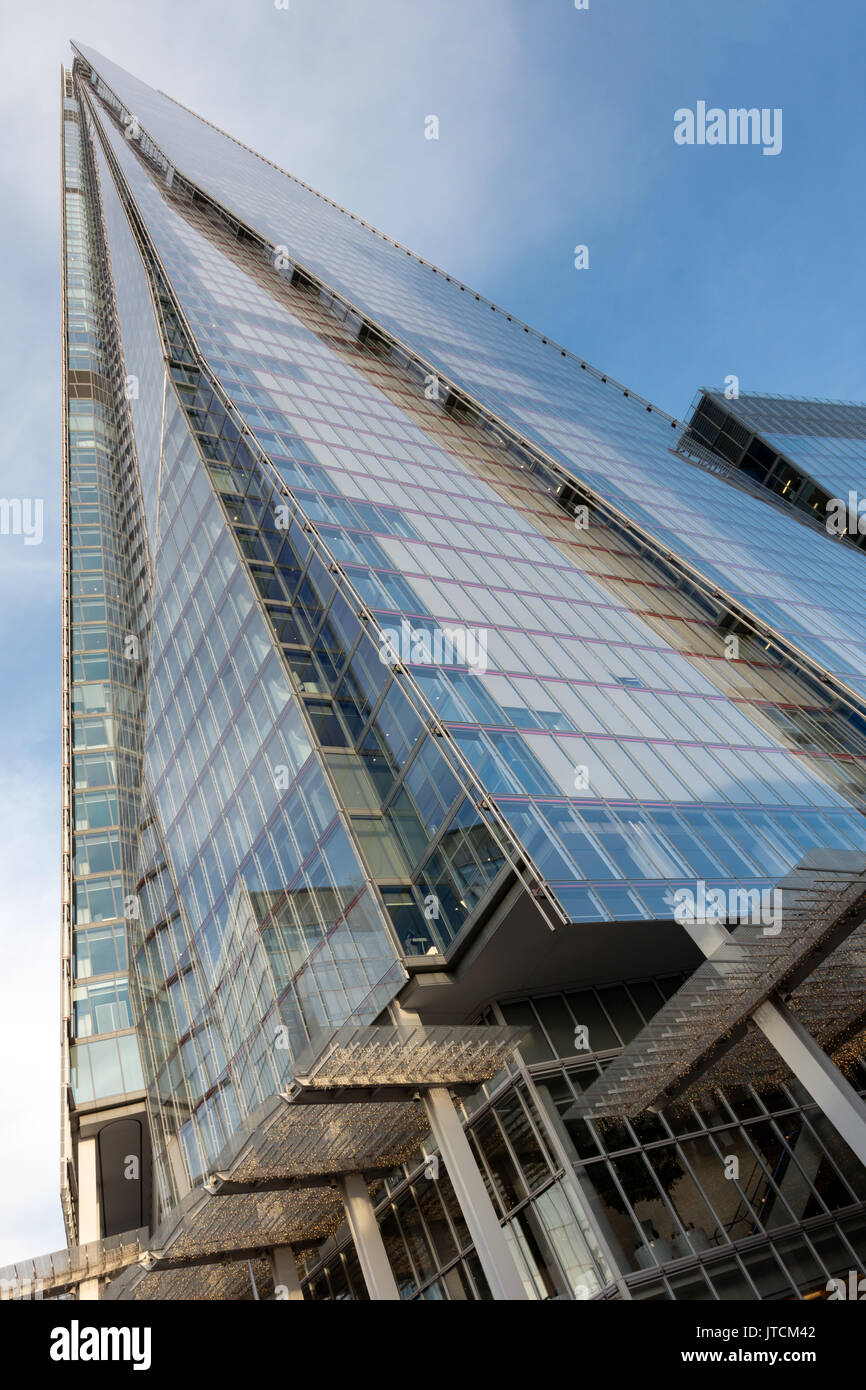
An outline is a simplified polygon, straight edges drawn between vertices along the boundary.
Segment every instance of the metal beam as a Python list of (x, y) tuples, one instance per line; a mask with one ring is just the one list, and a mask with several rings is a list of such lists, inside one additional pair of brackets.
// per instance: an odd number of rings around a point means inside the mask
[[(406, 1102), (418, 1100), (420, 1091), (430, 1084), (422, 1079), (407, 1083), (325, 1086), (318, 1084), (306, 1077), (295, 1077), (280, 1094), (288, 1103), (319, 1104), (364, 1104)], [(449, 1089), (456, 1094), (467, 1096), (478, 1090), (478, 1081), (449, 1083)]]
[[(237, 1181), (218, 1173), (212, 1174), (204, 1185), (209, 1195), (214, 1197), (300, 1190), (335, 1186), (347, 1174), (360, 1171), (356, 1167), (336, 1169), (309, 1175), (285, 1177), (274, 1177)], [(368, 1181), (393, 1174), (395, 1163), (391, 1162), (383, 1166), (364, 1167), (363, 1172)]]
[(272, 1247), (262, 1244), (231, 1248), (223, 1248), (194, 1255), (173, 1257), (159, 1252), (146, 1252), (136, 1260), (131, 1260), (130, 1264), (140, 1263), (147, 1273), (169, 1271), (218, 1264), (228, 1264), (269, 1256), (271, 1250), (275, 1248), (307, 1251), (316, 1248), (324, 1243), (323, 1237), (304, 1239), (285, 1246)]

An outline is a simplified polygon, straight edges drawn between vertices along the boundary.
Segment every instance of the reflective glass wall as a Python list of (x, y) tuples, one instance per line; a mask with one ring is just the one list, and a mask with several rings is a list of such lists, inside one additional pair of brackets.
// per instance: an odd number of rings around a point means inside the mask
[[(69, 605), (72, 820), (73, 1033), (78, 1042), (72, 1056), (75, 1101), (91, 1101), (142, 1087), (128, 998), (123, 906), (138, 822), (136, 805), (141, 707), (140, 616), (136, 599), (136, 579), (130, 553), (136, 543), (136, 519), (124, 502), (125, 470), (114, 398), (114, 365), (109, 359), (93, 217), (83, 164), (77, 103), (69, 98), (64, 122), (66, 207), (69, 475)], [(110, 1044), (80, 1041), (104, 1034), (124, 1035)]]

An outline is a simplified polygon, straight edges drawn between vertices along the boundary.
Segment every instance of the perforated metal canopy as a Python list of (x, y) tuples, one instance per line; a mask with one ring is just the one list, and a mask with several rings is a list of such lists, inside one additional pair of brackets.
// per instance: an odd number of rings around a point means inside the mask
[(341, 1226), (345, 1213), (335, 1180), (348, 1173), (362, 1173), (372, 1182), (410, 1158), (430, 1129), (425, 1106), (416, 1103), (421, 1091), (434, 1085), (469, 1091), (496, 1075), (525, 1034), (515, 1027), (383, 1026), (359, 1027), (351, 1023), (328, 1033), (298, 1061), (295, 1080), (283, 1094), (269, 1097), (247, 1119), (220, 1154), (204, 1184), (187, 1193), (153, 1235), (145, 1228), (0, 1269), (0, 1299), (62, 1296), (87, 1279), (110, 1279), (102, 1297), (109, 1299), (229, 1299), (273, 1296), (273, 1282), (266, 1251), (288, 1245), (299, 1255), (313, 1250)]
[(774, 993), (790, 996), (790, 1006), (819, 1043), (846, 1062), (863, 1055), (864, 1002), (863, 969), (866, 955), (866, 857), (860, 852), (811, 851), (778, 886), (781, 891), (780, 915), (773, 923), (738, 925), (640, 1033), (571, 1107), (567, 1117), (635, 1116), (643, 1110), (676, 1100), (696, 1099), (718, 1086), (771, 1084), (788, 1073), (782, 1060), (749, 1020), (754, 1010)]
[[(525, 1033), (515, 1027), (418, 1026), (347, 1026), (333, 1031), (298, 1061), (295, 1081), (279, 1096), (270, 1098), (252, 1114), (219, 1157), (204, 1186), (188, 1194), (155, 1233), (137, 1268), (128, 1270), (110, 1285), (107, 1298), (235, 1298), (230, 1289), (252, 1287), (232, 1267), (275, 1246), (310, 1247), (332, 1235), (344, 1220), (343, 1204), (334, 1183), (342, 1175), (360, 1172), (372, 1180), (409, 1159), (430, 1129), (425, 1107), (409, 1097), (432, 1085), (473, 1089), (499, 1072)], [(213, 1292), (222, 1278), (224, 1293)]]
[(418, 1024), (401, 1027), (348, 1025), (336, 1031), (323, 1047), (298, 1059), (295, 1076), (285, 1094), (292, 1101), (317, 1102), (333, 1098), (395, 1098), (426, 1087), (437, 1086), (471, 1090), (501, 1069), (524, 1034), (520, 1029), (504, 1026), (470, 1026), (426, 1025)]

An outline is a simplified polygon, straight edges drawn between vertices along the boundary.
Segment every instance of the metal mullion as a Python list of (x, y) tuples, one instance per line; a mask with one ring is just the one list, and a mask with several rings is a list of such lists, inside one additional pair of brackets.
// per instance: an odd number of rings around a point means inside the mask
[(391, 1198), (391, 1212), (397, 1224), (414, 1273), (416, 1285), (416, 1293), (413, 1298), (418, 1296), (423, 1288), (428, 1286), (441, 1276), (440, 1262), (417, 1203), (410, 1183), (405, 1192), (404, 1201), (406, 1196), (420, 1219), (423, 1230), (423, 1237), (427, 1242), (429, 1255), (437, 1273), (427, 1278), (423, 1278), (412, 1254), (409, 1239), (404, 1230), (396, 1200)]
[[(851, 1268), (856, 1270), (862, 1261), (862, 1257), (855, 1250), (847, 1236), (838, 1215), (835, 1214), (831, 1224), (839, 1238), (848, 1249), (851, 1256)], [(864, 1205), (860, 1203), (861, 1213)]]
[[(804, 1109), (800, 1113), (803, 1125), (808, 1127), (810, 1133), (823, 1152), (824, 1160), (829, 1163), (835, 1175), (851, 1194), (853, 1202), (863, 1203), (866, 1199), (859, 1197), (847, 1180), (827, 1147), (825, 1142), (811, 1121), (811, 1116)], [(809, 1108), (813, 1114), (825, 1114), (817, 1105)]]
[[(825, 1206), (825, 1211), (820, 1215), (828, 1217), (835, 1225), (835, 1214), (823, 1200), (813, 1182), (807, 1178), (803, 1170), (796, 1159), (794, 1152), (780, 1132), (779, 1138), (789, 1155), (789, 1159), (795, 1164), (811, 1193)], [(792, 1224), (798, 1227), (803, 1238), (818, 1264), (829, 1279), (830, 1272), (809, 1238), (807, 1230), (803, 1225), (802, 1220), (792, 1212)], [(824, 1155), (828, 1156), (819, 1136), (810, 1128)], [(840, 1231), (845, 1244), (852, 1249), (844, 1234)], [(772, 1232), (768, 1227), (768, 1235), (772, 1241)], [(779, 1187), (779, 1194), (784, 1198)], [(855, 1256), (855, 1264), (859, 1257)], [(778, 1128), (774, 1123), (774, 1128)]]
[[(606, 1164), (610, 1180), (623, 1201), (626, 1213), (632, 1223), (632, 1229), (638, 1240), (646, 1243), (645, 1234), (611, 1160), (610, 1156), (605, 1155), (599, 1159), (584, 1160), (578, 1165), (585, 1174), (590, 1186), (595, 1187), (592, 1176), (592, 1169), (601, 1164)], [(660, 1272), (663, 1267), (653, 1254), (656, 1275)], [(624, 1277), (627, 1283), (631, 1274), (636, 1271), (624, 1272)]]
[[(406, 1190), (423, 1177), (426, 1165), (426, 1160), (390, 1192), (386, 1194), (385, 1203), (394, 1203)], [(444, 1199), (440, 1195), (439, 1199), (455, 1248), (458, 1252), (458, 1259), (473, 1248), (470, 1235), (468, 1246), (463, 1244), (452, 1221), (448, 1206)], [(432, 1145), (428, 1156), (439, 1155), (438, 1147)], [(455, 1193), (455, 1201), (459, 1211), (459, 1202)], [(377, 1213), (383, 1209), (379, 1206)]]
[[(416, 1286), (415, 1292), (408, 1301), (415, 1298), (420, 1291), (421, 1285), (425, 1282), (421, 1279), (410, 1249), (408, 1241), (400, 1221), (396, 1204), (392, 1199), (389, 1212), (382, 1215), (390, 1215), (396, 1226), (398, 1235), (403, 1244), (404, 1251)], [(347, 1248), (348, 1243), (341, 1247), (341, 1252)], [(382, 1223), (379, 1221), (380, 1228)]]
[[(797, 1235), (799, 1235), (806, 1245), (819, 1267), (827, 1278), (828, 1283), (831, 1277), (830, 1272), (828, 1268), (814, 1246), (807, 1230), (798, 1223), (798, 1230), (779, 1237), (782, 1240), (789, 1240)], [(798, 1298), (802, 1300), (802, 1295), (798, 1292)], [(773, 1237), (771, 1237), (771, 1245), (773, 1242)], [(781, 1260), (781, 1254), (777, 1257)]]
[[(756, 1211), (750, 1198), (741, 1186), (738, 1178), (733, 1178), (732, 1181), (746, 1209), (746, 1213), (750, 1213), (759, 1233), (769, 1238), (769, 1234), (760, 1216)], [(757, 1166), (761, 1171), (772, 1189), (776, 1191), (772, 1176), (765, 1166), (762, 1156), (745, 1131), (745, 1125), (738, 1125), (741, 1137), (754, 1158)], [(724, 1167), (724, 1157), (716, 1141), (716, 1135), (708, 1132), (708, 1138), (720, 1161), (722, 1167)], [(725, 1236), (729, 1244), (735, 1244), (726, 1230)], [(787, 1205), (782, 1197), (783, 1204)]]
[[(408, 1184), (408, 1191), (413, 1201), (425, 1234), (431, 1254), (438, 1268), (443, 1264), (437, 1253), (435, 1241), (433, 1239), (420, 1202), (415, 1196), (414, 1189), (416, 1183), (422, 1180), (436, 1184), (437, 1179), (429, 1179), (423, 1176), (425, 1170), (421, 1169), (422, 1177), (416, 1179)], [(460, 1258), (460, 1243), (457, 1239), (450, 1222), (445, 1205), (434, 1185), (434, 1189), (439, 1206), (445, 1216), (449, 1229), (454, 1237), (454, 1248), (459, 1252), (449, 1263), (453, 1263)], [(440, 1276), (443, 1271), (440, 1267)]]
[[(722, 1301), (720, 1296), (706, 1270), (701, 1262), (697, 1262), (693, 1272), (699, 1273), (710, 1292), (713, 1301)], [(677, 1299), (671, 1281), (679, 1275), (681, 1271), (670, 1271), (664, 1280), (666, 1286), (670, 1291), (674, 1301), (685, 1301)], [(681, 1273), (691, 1272), (691, 1267), (687, 1266)], [(751, 1280), (747, 1281), (751, 1284)]]
[[(737, 1264), (742, 1274), (753, 1291), (757, 1301), (762, 1301), (758, 1288), (751, 1276), (746, 1262), (741, 1253), (732, 1246), (732, 1253)], [(711, 1280), (712, 1265), (707, 1276)], [(703, 1261), (700, 1268), (704, 1268)]]
[[(561, 1058), (562, 1064), (572, 1064), (577, 1060), (583, 1058), (588, 1060), (591, 1058), (606, 1057), (612, 1053), (612, 1061), (623, 1052), (626, 1045), (621, 1042), (616, 1047), (600, 1049), (585, 1053), (575, 1053), (566, 1058)], [(607, 1020), (612, 1031), (618, 1039), (620, 1035), (602, 1001), (598, 990), (593, 986), (589, 986), (589, 991), (593, 996), (595, 1002)], [(577, 1021), (573, 1010), (565, 994), (561, 992), (559, 996), (576, 1027)], [(558, 1056), (557, 1050), (551, 1042), (552, 1051)], [(628, 1117), (620, 1117), (626, 1122)], [(629, 1124), (629, 1132), (634, 1132)]]
[(444, 1266), (439, 1268), (438, 1273), (428, 1280), (417, 1291), (410, 1301), (414, 1301), (421, 1296), (423, 1292), (437, 1282), (442, 1283), (443, 1290), (445, 1294), (445, 1301), (459, 1301), (452, 1299), (451, 1295), (444, 1281), (445, 1275), (462, 1263), (462, 1257), (458, 1256), (451, 1260)]
[[(501, 1134), (503, 1143), (509, 1157), (513, 1163), (520, 1182), (526, 1193), (526, 1198), (517, 1203), (510, 1213), (506, 1213), (506, 1219), (523, 1205), (523, 1200), (531, 1200), (532, 1192), (521, 1164), (515, 1152), (508, 1136), (495, 1108), (495, 1104), (491, 1102), (488, 1113)], [(515, 1092), (516, 1087), (512, 1086), (509, 1091), (497, 1096), (497, 1101)], [(480, 1140), (476, 1138), (476, 1143), (479, 1151), (484, 1152)], [(550, 1162), (549, 1157), (542, 1146), (542, 1151), (549, 1166)], [(467, 1127), (471, 1130), (473, 1126), (471, 1121)], [(550, 1174), (551, 1180), (554, 1175)]]
[(767, 1247), (772, 1257), (776, 1262), (789, 1286), (793, 1291), (795, 1296), (798, 1301), (802, 1301), (802, 1296), (799, 1290), (795, 1284), (781, 1256), (775, 1247), (774, 1241), (768, 1237), (767, 1240)]
[[(501, 1132), (502, 1128), (490, 1102), (479, 1117), (478, 1113), (466, 1118), (463, 1127), (468, 1139), (474, 1138), (473, 1155), (477, 1155), (476, 1161), (481, 1166), (489, 1179), (491, 1199), (494, 1203), (494, 1211), (498, 1206), (502, 1212), (501, 1216), (497, 1213), (500, 1226), (524, 1206), (530, 1199), (528, 1195), (522, 1198), (509, 1210), (505, 1210), (505, 1201), (493, 1176), (483, 1145), (474, 1130), (481, 1118), (491, 1117)], [(521, 1184), (528, 1190), (520, 1164), (515, 1159), (507, 1138), (503, 1135), (510, 1156), (520, 1177)]]
[[(502, 1088), (492, 1099), (491, 1107), (531, 1199), (534, 1194), (503, 1123), (500, 1119), (495, 1107), (510, 1094), (514, 1094), (519, 1105), (524, 1114), (549, 1171), (549, 1177), (555, 1181), (563, 1172), (562, 1166), (555, 1163), (555, 1156), (546, 1138), (539, 1129), (533, 1116), (529, 1097), (522, 1092), (519, 1078), (511, 1074), (511, 1089)], [(540, 1192), (546, 1188), (546, 1182), (536, 1191)]]
[[(386, 814), (401, 791), (404, 790), (406, 778), (427, 739), (436, 736), (429, 722), (422, 722), (422, 730), (407, 752), (402, 765), (397, 771), (393, 786), (381, 803), (382, 813)], [(443, 811), (443, 826), (455, 812), (461, 801), (468, 796), (458, 777), (454, 775), (460, 790), (451, 805)], [(380, 707), (394, 680), (392, 676), (365, 728), (365, 735), (373, 730), (373, 724)], [(434, 837), (428, 839), (428, 848), (442, 837), (443, 830), (441, 826)], [(453, 775), (453, 770), (448, 763), (449, 770)]]
[[(718, 1230), (727, 1235), (717, 1212), (698, 1179), (686, 1155), (678, 1142), (676, 1146), (680, 1159), (716, 1222)], [(760, 1300), (760, 1295), (743, 1263), (742, 1267), (747, 1279), (755, 1294), (756, 1299)], [(734, 1243), (729, 1238), (729, 1247), (733, 1247)]]
[[(349, 670), (353, 658), (362, 640), (363, 622), (355, 615), (358, 625), (358, 631), (350, 647), (345, 649), (340, 642), (340, 649), (343, 659), (343, 664), (336, 679), (337, 685)], [(312, 651), (327, 622), (330, 611), (338, 596), (347, 602), (346, 597), (342, 592), (339, 584), (335, 583), (333, 591), (323, 611), (321, 619), (313, 632), (310, 647)], [(330, 693), (333, 699), (336, 688), (336, 684)], [(290, 609), (295, 606), (290, 600)]]
[[(783, 1134), (775, 1116), (769, 1115), (768, 1119), (772, 1129), (781, 1144), (784, 1151), (810, 1191), (824, 1209), (822, 1214), (832, 1215), (832, 1210), (824, 1201), (818, 1192), (812, 1180), (808, 1178), (805, 1172), (796, 1158), (793, 1145), (790, 1144)], [(822, 1154), (826, 1156), (826, 1149), (816, 1134), (810, 1128), (810, 1133), (817, 1142)], [(793, 1220), (798, 1223), (799, 1219), (792, 1210)], [(779, 1195), (783, 1196), (780, 1184), (779, 1186)]]
[[(542, 1035), (550, 1048), (554, 1058), (559, 1059), (559, 1051), (549, 1034), (538, 1010), (535, 1006), (535, 997), (528, 997), (524, 1000), (515, 1002), (528, 1003), (537, 1022)], [(537, 998), (558, 998), (564, 1001), (564, 997), (561, 993), (557, 992)], [(504, 1024), (505, 1020), (497, 1003), (495, 1007), (500, 1016), (499, 1021)]]
[[(660, 1194), (662, 1202), (674, 1219), (675, 1226), (679, 1228), (681, 1234), (687, 1236), (686, 1230), (672, 1201), (664, 1190), (659, 1179), (654, 1166), (647, 1156), (647, 1150), (641, 1145), (640, 1155), (651, 1175), (652, 1179)], [(655, 1149), (670, 1148), (669, 1144), (659, 1143), (651, 1147)], [(642, 1237), (646, 1240), (642, 1225), (640, 1227)]]

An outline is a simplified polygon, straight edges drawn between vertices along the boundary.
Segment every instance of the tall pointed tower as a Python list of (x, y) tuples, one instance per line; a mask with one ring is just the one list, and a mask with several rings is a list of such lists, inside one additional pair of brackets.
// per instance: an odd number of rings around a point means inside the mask
[(736, 461), (721, 446), (723, 397), (706, 392), (686, 426), (90, 49), (79, 45), (64, 78), (64, 663), (63, 1186), (72, 1268), (52, 1286), (120, 1298), (518, 1298), (801, 1297), (850, 1267), (866, 1216), (862, 931), (866, 908), (866, 632), (861, 548), (786, 488), (742, 465), (768, 414), (730, 408)]

